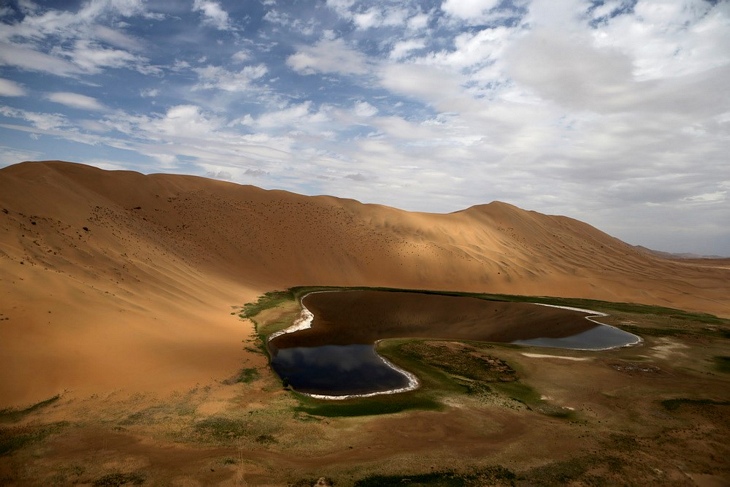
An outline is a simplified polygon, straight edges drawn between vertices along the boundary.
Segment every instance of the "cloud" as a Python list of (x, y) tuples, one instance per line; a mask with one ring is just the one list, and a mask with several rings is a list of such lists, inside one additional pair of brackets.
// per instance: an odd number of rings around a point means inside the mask
[(422, 49), (426, 47), (425, 39), (421, 38), (417, 39), (410, 39), (396, 42), (393, 46), (389, 55), (390, 59), (398, 61), (406, 57), (413, 51)]
[(455, 73), (433, 66), (417, 64), (406, 64), (390, 63), (382, 66), (378, 73), (382, 86), (393, 92), (416, 98), (430, 104), (436, 104), (461, 93), (460, 79)]
[[(29, 3), (22, 9), (27, 13), (19, 22), (4, 24), (0, 34), (0, 64), (17, 67), (25, 70), (45, 72), (64, 77), (77, 77), (83, 73), (97, 74), (108, 68), (120, 68), (135, 69), (146, 74), (156, 72), (156, 68), (149, 66), (148, 60), (142, 56), (131, 54), (128, 50), (140, 51), (143, 43), (119, 29), (99, 24), (100, 20), (112, 17), (127, 17), (147, 14), (140, 0), (93, 0), (86, 3), (76, 12), (48, 9)], [(102, 44), (112, 45), (119, 48), (111, 48)]]
[(26, 96), (27, 94), (26, 90), (20, 84), (10, 80), (0, 78), (0, 96), (11, 97), (15, 97)]
[(14, 66), (26, 70), (50, 73), (58, 76), (67, 77), (79, 74), (83, 71), (77, 66), (72, 63), (58, 57), (46, 54), (25, 46), (16, 44), (0, 42), (0, 65)]
[(593, 46), (589, 38), (568, 35), (560, 31), (549, 29), (538, 29), (516, 42), (507, 55), (508, 71), (514, 80), (532, 89), (545, 99), (554, 101), (567, 107), (583, 109), (624, 105), (623, 98), (631, 97), (632, 63), (629, 57), (615, 50), (597, 48)]
[(460, 20), (465, 21), (478, 22), (484, 14), (500, 4), (502, 0), (445, 0), (440, 8), (446, 13)]
[(341, 39), (324, 39), (312, 46), (300, 46), (298, 52), (288, 57), (286, 63), (289, 67), (300, 74), (309, 75), (317, 73), (364, 74), (368, 71), (368, 63), (364, 55), (352, 49)]
[(49, 100), (72, 108), (94, 111), (103, 111), (107, 108), (97, 100), (89, 96), (67, 92), (56, 92), (54, 93), (50, 93), (47, 97)]
[(53, 53), (67, 58), (75, 65), (79, 67), (82, 72), (94, 74), (98, 73), (110, 68), (118, 69), (123, 68), (129, 68), (138, 70), (144, 74), (150, 74), (157, 71), (156, 68), (149, 67), (146, 58), (132, 54), (126, 51), (117, 49), (106, 48), (92, 41), (86, 40), (77, 40), (69, 51), (59, 48), (52, 51)]
[(231, 71), (219, 66), (207, 66), (203, 68), (194, 68), (193, 71), (197, 73), (199, 77), (199, 82), (196, 86), (196, 89), (218, 89), (230, 92), (244, 91), (248, 89), (251, 81), (261, 78), (267, 73), (266, 65), (260, 64), (253, 66), (247, 66), (238, 71)]
[(354, 108), (354, 112), (357, 116), (365, 118), (373, 117), (378, 113), (378, 109), (374, 106), (369, 103), (364, 101), (360, 101), (355, 104)]
[(360, 173), (357, 173), (353, 174), (349, 174), (345, 176), (345, 178), (354, 181), (359, 182), (363, 182), (368, 181), (367, 177)]
[(203, 13), (203, 20), (204, 24), (211, 26), (219, 30), (227, 30), (231, 29), (230, 21), (228, 13), (224, 10), (218, 2), (207, 0), (194, 0), (193, 10)]

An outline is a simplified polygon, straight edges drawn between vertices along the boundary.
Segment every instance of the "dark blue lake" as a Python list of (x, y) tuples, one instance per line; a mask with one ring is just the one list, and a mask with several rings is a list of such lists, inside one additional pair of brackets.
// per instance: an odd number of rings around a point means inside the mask
[(403, 389), (409, 387), (409, 378), (399, 371), (387, 365), (377, 353), (373, 345), (326, 345), (318, 347), (298, 347), (279, 349), (272, 363), (273, 367), (277, 374), (297, 391), (310, 394), (332, 396), (355, 395), (366, 395), (376, 392)]
[(318, 396), (337, 398), (397, 392), (418, 387), (414, 375), (398, 369), (377, 354), (374, 343), (383, 338), (428, 338), (510, 343), (531, 346), (597, 350), (627, 346), (641, 341), (636, 336), (613, 327), (585, 319), (594, 313), (583, 310), (543, 306), (528, 303), (496, 302), (472, 297), (410, 292), (369, 291), (335, 291), (309, 294), (302, 299), (303, 317), (294, 331), (273, 336), (268, 343), (272, 367), (287, 385), (300, 392)]

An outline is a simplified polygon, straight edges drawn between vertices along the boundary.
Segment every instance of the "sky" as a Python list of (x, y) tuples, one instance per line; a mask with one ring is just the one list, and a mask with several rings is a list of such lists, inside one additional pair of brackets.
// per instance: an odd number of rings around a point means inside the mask
[(148, 0), (33, 1), (0, 0), (0, 167), (28, 160), (62, 159), (112, 169), (197, 175), (308, 195), (326, 194), (415, 211), (446, 213), (497, 200), (542, 213), (563, 215), (582, 220), (628, 243), (665, 251), (730, 256), (730, 0)]

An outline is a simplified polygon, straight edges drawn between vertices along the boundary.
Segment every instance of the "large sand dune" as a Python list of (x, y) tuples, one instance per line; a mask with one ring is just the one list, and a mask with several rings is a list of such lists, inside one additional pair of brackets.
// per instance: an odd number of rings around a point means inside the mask
[(496, 202), (449, 214), (415, 213), (326, 196), (310, 197), (194, 177), (110, 171), (64, 162), (33, 162), (0, 169), (0, 407), (27, 404), (69, 389), (84, 394), (145, 390), (171, 390), (230, 377), (245, 360), (257, 360), (241, 345), (252, 330), (230, 313), (238, 306), (266, 291), (297, 285), (357, 285), (580, 297), (653, 304), (730, 316), (730, 266), (725, 262), (676, 262), (643, 252), (581, 222), (561, 216), (548, 216)]

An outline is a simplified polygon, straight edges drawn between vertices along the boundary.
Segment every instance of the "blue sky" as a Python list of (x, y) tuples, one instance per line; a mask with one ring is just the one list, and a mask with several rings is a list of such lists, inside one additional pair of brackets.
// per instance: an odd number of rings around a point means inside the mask
[(631, 243), (667, 251), (730, 255), (730, 0), (432, 0), (428, 1), (288, 0), (110, 0), (34, 2), (0, 1), (0, 166), (27, 160), (62, 159), (115, 169), (199, 175), (305, 194), (328, 194), (410, 210), (446, 213), (497, 199), (544, 213), (572, 216)]

